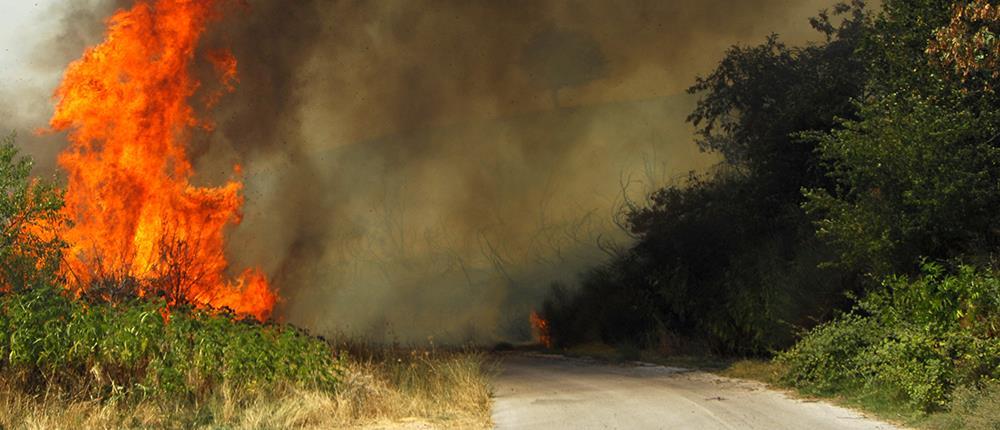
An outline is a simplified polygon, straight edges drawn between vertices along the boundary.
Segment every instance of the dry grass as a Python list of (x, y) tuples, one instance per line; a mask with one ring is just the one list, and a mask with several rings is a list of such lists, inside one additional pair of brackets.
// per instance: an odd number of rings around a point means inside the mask
[(0, 429), (107, 429), (130, 428), (204, 428), (261, 429), (401, 428), (414, 429), (443, 428), (490, 428), (490, 381), (492, 366), (483, 354), (473, 352), (446, 352), (385, 348), (380, 350), (369, 349), (349, 360), (337, 390), (333, 393), (278, 387), (262, 392), (249, 392), (238, 387), (223, 387), (204, 400), (188, 402), (168, 402), (148, 400), (89, 400), (70, 395), (44, 394), (31, 395), (10, 384), (8, 379), (0, 380)]
[(732, 378), (754, 380), (773, 385), (777, 385), (784, 370), (780, 364), (773, 361), (748, 359), (734, 362), (726, 368), (716, 372), (721, 375)]

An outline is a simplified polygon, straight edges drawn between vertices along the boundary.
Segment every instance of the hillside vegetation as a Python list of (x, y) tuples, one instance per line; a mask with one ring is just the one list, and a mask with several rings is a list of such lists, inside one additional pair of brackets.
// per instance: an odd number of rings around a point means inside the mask
[(553, 286), (543, 311), (557, 348), (602, 343), (624, 352), (653, 351), (662, 355), (705, 354), (733, 357), (777, 358), (768, 368), (775, 381), (815, 395), (834, 396), (914, 422), (943, 427), (994, 428), (1000, 420), (996, 412), (1000, 356), (996, 336), (1000, 315), (997, 277), (1000, 234), (1000, 97), (996, 92), (1000, 71), (1000, 11), (993, 1), (885, 0), (874, 10), (857, 1), (837, 4), (811, 21), (821, 40), (804, 46), (789, 46), (773, 35), (758, 45), (732, 47), (712, 73), (698, 79), (689, 91), (700, 98), (688, 119), (698, 130), (697, 145), (725, 158), (714, 170), (661, 190), (627, 208), (625, 226), (636, 242), (608, 263), (582, 274), (577, 285)]

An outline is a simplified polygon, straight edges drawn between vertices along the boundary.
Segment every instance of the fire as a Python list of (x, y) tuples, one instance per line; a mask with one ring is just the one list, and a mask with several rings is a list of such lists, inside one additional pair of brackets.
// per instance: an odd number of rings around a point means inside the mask
[(550, 332), (549, 322), (538, 313), (535, 311), (531, 311), (529, 318), (533, 334), (539, 342), (548, 348), (552, 348), (552, 340)]
[[(197, 119), (190, 101), (201, 84), (191, 74), (197, 44), (207, 25), (218, 17), (225, 0), (138, 0), (130, 10), (119, 10), (109, 21), (105, 40), (69, 66), (55, 94), (56, 110), (49, 123), (53, 131), (69, 130), (70, 145), (59, 156), (59, 165), (68, 173), (65, 213), (74, 223), (62, 235), (70, 245), (64, 268), (74, 287), (84, 289), (107, 278), (135, 281), (139, 294), (164, 294), (172, 305), (179, 301), (230, 309), (263, 320), (269, 317), (277, 299), (260, 269), (247, 269), (233, 279), (226, 275), (229, 266), (224, 253), (224, 227), (239, 223), (242, 203), (242, 182), (236, 178), (219, 187), (201, 187), (190, 184), (194, 172), (186, 148), (192, 128), (212, 129), (210, 123)], [(215, 69), (223, 89), (205, 96), (205, 106), (214, 104), (225, 91), (233, 89), (236, 79), (236, 59), (227, 51), (214, 51), (206, 59)]]

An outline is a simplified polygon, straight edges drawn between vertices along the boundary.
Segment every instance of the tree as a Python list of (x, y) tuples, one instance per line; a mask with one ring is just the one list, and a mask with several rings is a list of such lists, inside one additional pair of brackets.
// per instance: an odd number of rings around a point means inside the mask
[(856, 53), (863, 36), (866, 20), (863, 2), (855, 0), (852, 4), (838, 4), (834, 9), (834, 16), (847, 16), (841, 23), (835, 24), (826, 10), (811, 20), (812, 25), (825, 36), (826, 42), (802, 47), (788, 47), (772, 34), (763, 44), (750, 47), (732, 47), (714, 71), (706, 77), (699, 77), (688, 93), (703, 95), (688, 119), (697, 129), (697, 144), (705, 150), (718, 152), (732, 166), (756, 183), (763, 199), (797, 205), (801, 199), (799, 188), (825, 185), (826, 179), (815, 153), (815, 143), (801, 138), (798, 133), (809, 130), (828, 130), (836, 126), (837, 118), (852, 118), (855, 114), (854, 98), (860, 96), (866, 80), (864, 62)]
[(737, 354), (765, 354), (771, 349), (790, 344), (796, 327), (810, 325), (844, 302), (842, 292), (850, 286), (854, 273), (816, 267), (832, 253), (817, 239), (802, 207), (802, 187), (824, 187), (832, 184), (816, 151), (817, 141), (803, 138), (806, 132), (836, 128), (839, 119), (857, 117), (854, 99), (862, 97), (866, 78), (865, 62), (854, 54), (863, 41), (868, 18), (862, 2), (836, 5), (832, 15), (823, 11), (811, 24), (826, 37), (825, 42), (790, 48), (773, 35), (757, 46), (730, 48), (713, 73), (698, 79), (688, 92), (702, 96), (688, 119), (696, 126), (701, 149), (719, 152), (726, 160), (713, 173), (691, 177), (688, 183), (655, 191), (645, 206), (632, 208), (625, 223), (637, 243), (608, 264), (586, 273), (572, 298), (562, 289), (554, 289), (544, 309), (556, 344), (596, 340), (608, 343), (663, 347), (684, 342), (690, 349)]
[(871, 71), (868, 96), (860, 101), (859, 120), (844, 120), (841, 128), (818, 137), (819, 149), (836, 187), (808, 190), (806, 208), (817, 217), (819, 234), (839, 247), (839, 263), (876, 274), (914, 273), (922, 256), (937, 259), (988, 257), (1000, 244), (1000, 186), (1000, 141), (1000, 117), (996, 108), (1000, 101), (985, 84), (991, 81), (988, 62), (970, 62), (954, 53), (977, 52), (976, 38), (951, 38), (957, 20), (962, 20), (967, 9), (942, 1), (893, 1), (888, 1), (864, 47)]
[(1000, 8), (985, 0), (976, 0), (968, 3), (956, 3), (953, 8), (949, 24), (934, 31), (934, 36), (931, 40), (927, 49), (931, 62), (950, 68), (958, 75), (963, 83), (970, 83), (977, 89), (993, 92), (995, 80), (1000, 77), (1000, 16)]

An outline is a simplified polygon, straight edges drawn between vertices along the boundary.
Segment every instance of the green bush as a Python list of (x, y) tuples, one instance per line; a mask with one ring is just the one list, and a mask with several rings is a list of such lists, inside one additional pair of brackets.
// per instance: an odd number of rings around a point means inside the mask
[(840, 318), (816, 327), (791, 349), (779, 355), (777, 361), (785, 366), (786, 372), (781, 379), (783, 383), (820, 394), (828, 394), (844, 388), (860, 378), (860, 364), (858, 360), (864, 350), (869, 348), (885, 335), (886, 330), (878, 325), (873, 319), (860, 317), (853, 314), (848, 314)]
[(1000, 340), (996, 338), (999, 318), (1000, 280), (993, 271), (978, 271), (965, 265), (948, 275), (940, 264), (924, 264), (924, 275), (912, 281), (905, 277), (890, 277), (883, 284), (883, 288), (860, 300), (856, 310), (809, 332), (796, 346), (779, 355), (778, 361), (784, 365), (785, 373), (781, 379), (786, 384), (821, 394), (843, 393), (858, 390), (885, 397), (919, 411), (946, 410), (955, 387), (972, 386), (1000, 377)]
[(62, 290), (46, 286), (0, 296), (0, 346), (2, 371), (21, 380), (24, 386), (35, 390), (60, 389), (74, 392), (85, 391), (98, 397), (134, 393), (168, 396), (200, 396), (225, 383), (251, 390), (282, 384), (329, 390), (336, 385), (340, 363), (326, 343), (288, 326), (266, 325), (236, 319), (231, 315), (189, 308), (174, 308), (167, 319), (162, 313), (163, 303), (138, 299), (112, 305), (69, 299)]

